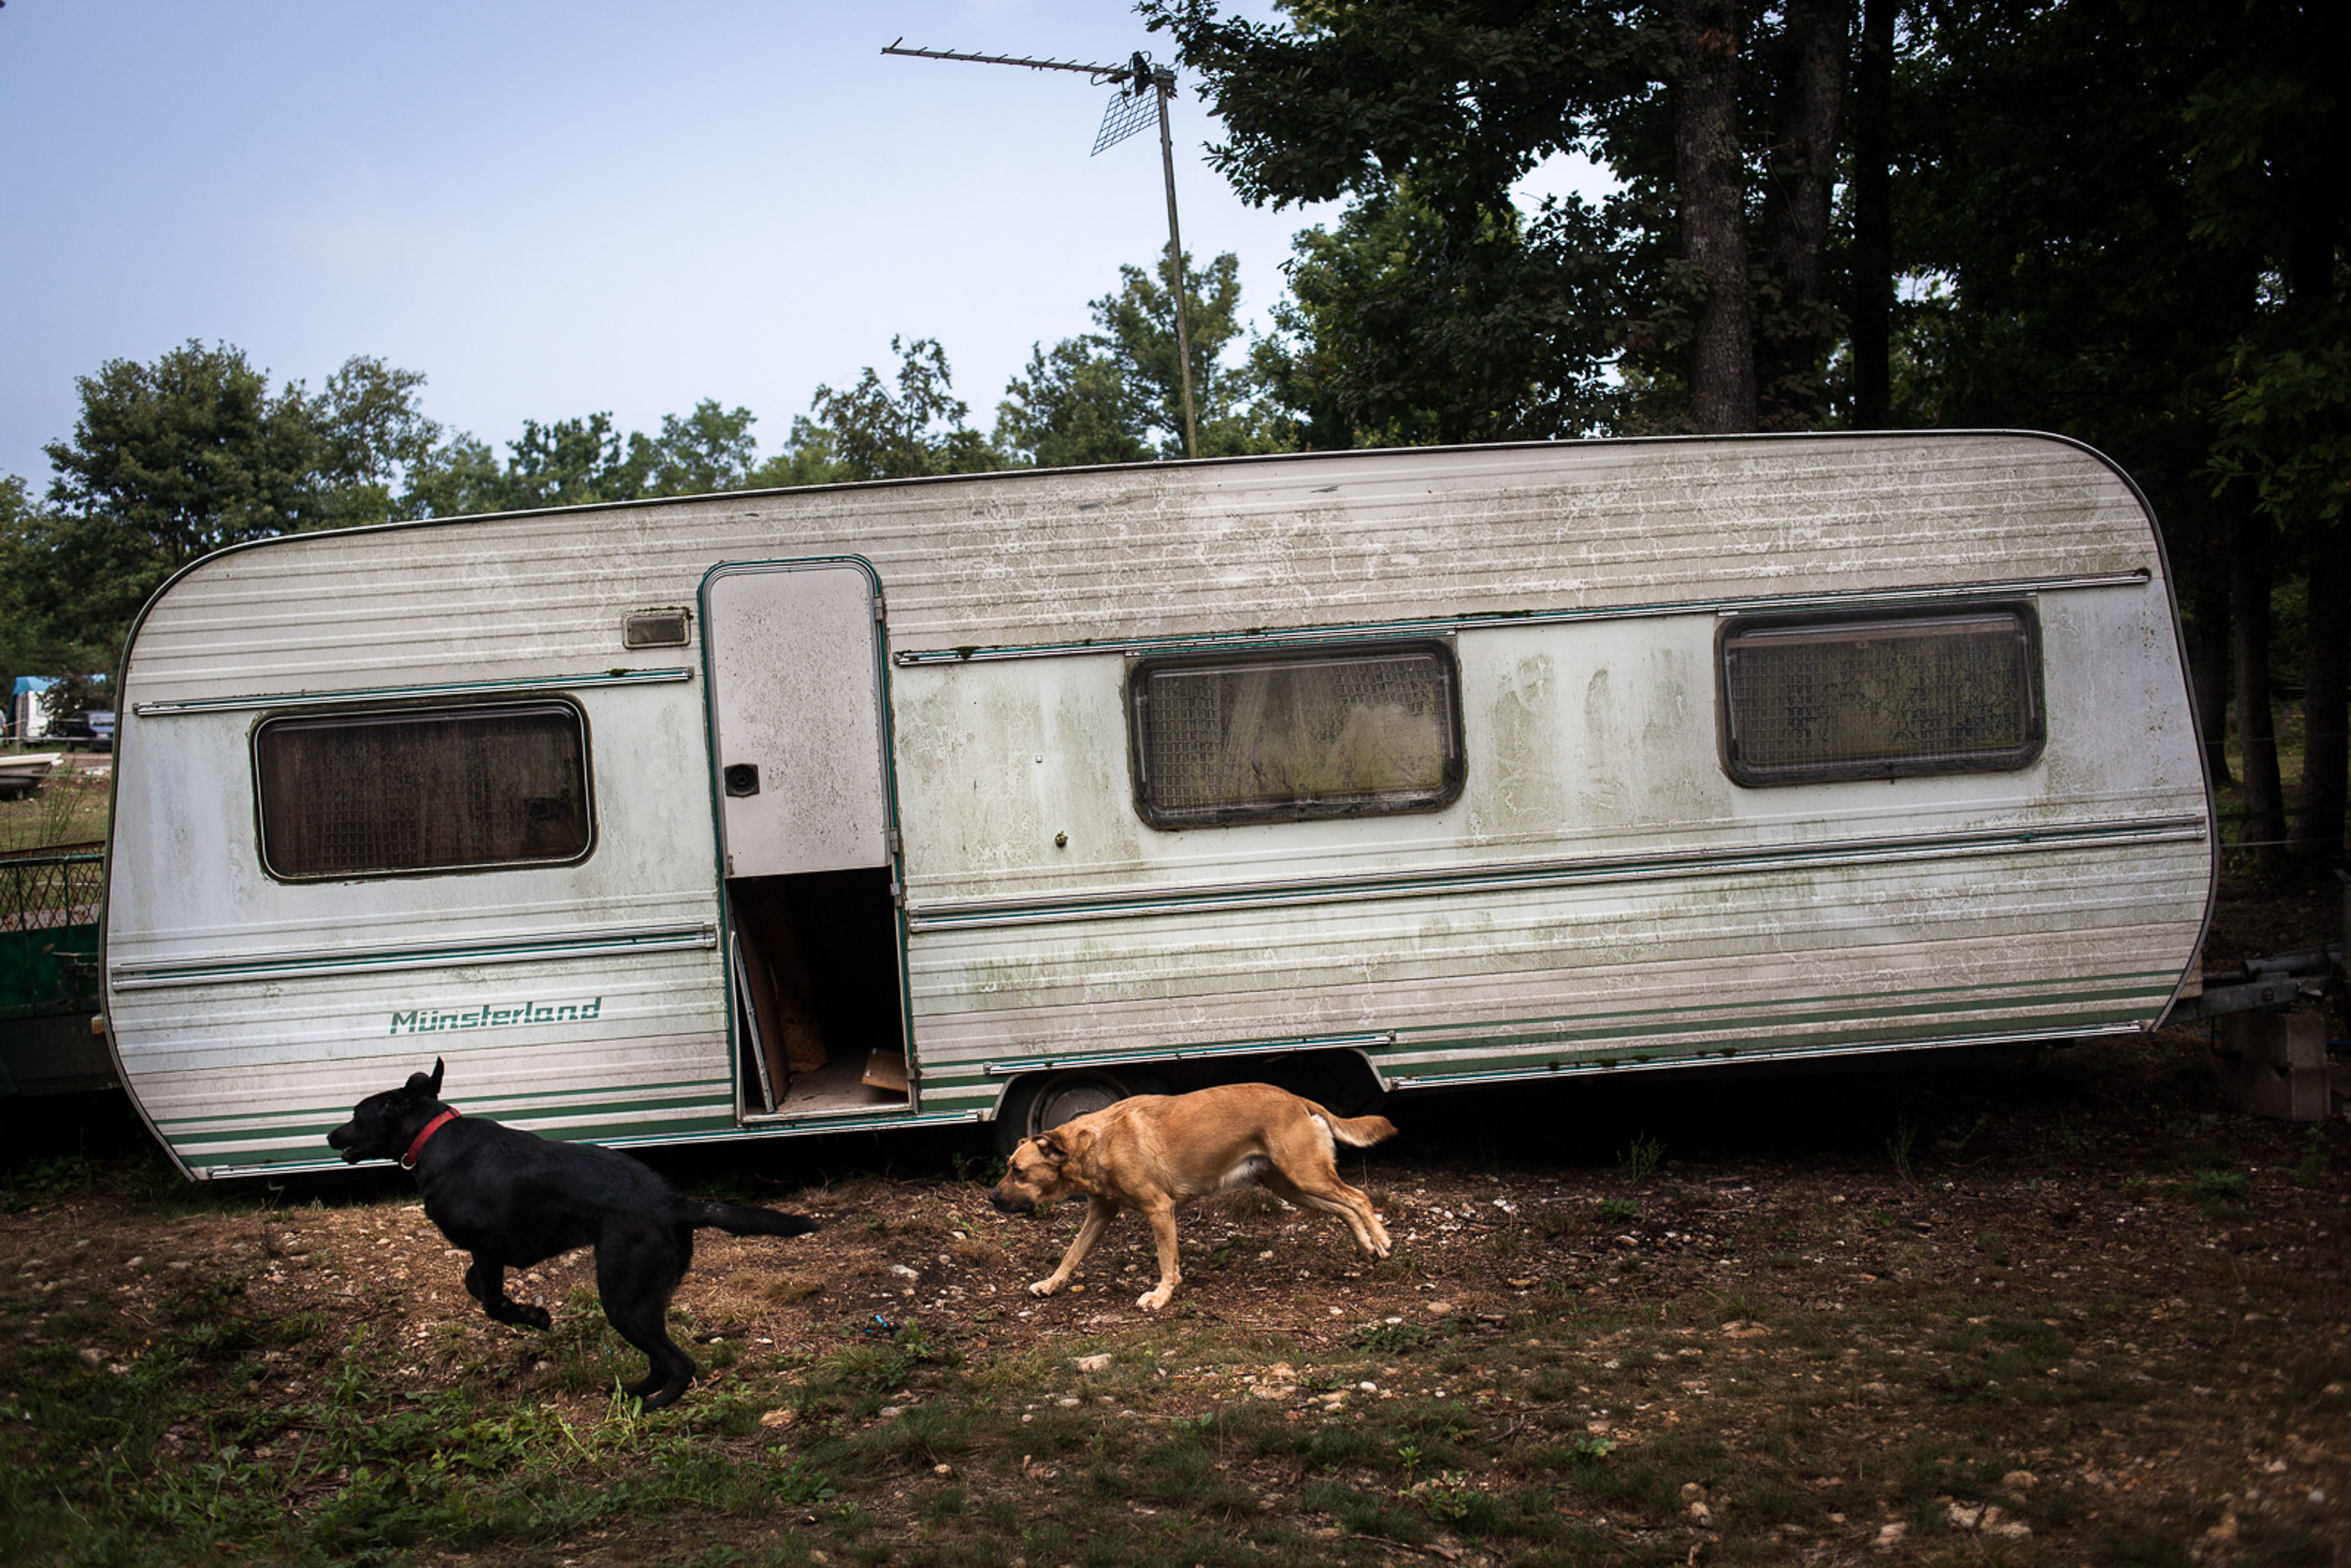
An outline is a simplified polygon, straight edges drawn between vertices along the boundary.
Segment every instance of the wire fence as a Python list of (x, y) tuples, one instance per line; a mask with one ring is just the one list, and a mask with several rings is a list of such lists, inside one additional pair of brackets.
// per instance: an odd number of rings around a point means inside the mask
[(44, 929), (96, 922), (104, 881), (103, 844), (92, 843), (36, 850), (0, 853), (0, 932)]

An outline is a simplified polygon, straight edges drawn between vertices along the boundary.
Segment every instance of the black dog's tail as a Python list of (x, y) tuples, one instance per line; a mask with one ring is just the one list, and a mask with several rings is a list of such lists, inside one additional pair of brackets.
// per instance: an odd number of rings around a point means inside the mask
[(760, 1207), (713, 1202), (689, 1203), (691, 1223), (698, 1228), (716, 1228), (737, 1236), (756, 1234), (789, 1236), (810, 1233), (820, 1229), (818, 1221), (808, 1217)]

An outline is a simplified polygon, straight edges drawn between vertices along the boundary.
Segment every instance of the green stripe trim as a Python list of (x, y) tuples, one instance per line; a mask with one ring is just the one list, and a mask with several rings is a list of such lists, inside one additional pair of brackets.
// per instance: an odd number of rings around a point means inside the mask
[[(733, 1083), (729, 1078), (704, 1078), (641, 1085), (621, 1092), (606, 1087), (569, 1092), (540, 1092), (532, 1095), (487, 1098), (458, 1105), (459, 1112), (497, 1119), (527, 1115), (664, 1108), (723, 1098), (731, 1102)], [(196, 1115), (155, 1119), (159, 1128), (192, 1128), (199, 1124), (251, 1123), (283, 1123), (306, 1117), (327, 1118), (321, 1125), (331, 1127), (349, 1119), (350, 1107), (300, 1107), (292, 1110)], [(612, 1100), (614, 1093), (625, 1093), (628, 1099)]]
[[(1641, 1034), (1588, 1037), (1565, 1033), (1543, 1039), (1471, 1035), (1410, 1051), (1397, 1050), (1373, 1054), (1376, 1060), (1406, 1066), (1442, 1061), (1448, 1065), (1527, 1063), (1541, 1046), (1562, 1047), (1575, 1060), (1646, 1060), (1662, 1053), (1682, 1056), (1733, 1056), (1784, 1049), (1830, 1050), (1842, 1046), (1933, 1041), (1948, 1037), (1984, 1037), (2009, 1034), (2052, 1035), (2071, 1030), (2140, 1026), (2144, 1014), (2135, 1009), (2098, 1008), (2082, 1010), (2033, 1010), (1997, 1018), (1953, 1019), (1941, 1027), (1874, 1022), (1855, 1015), (1803, 1019), (1814, 1027), (1750, 1035), (1735, 1040), (1695, 1040), (1638, 1049), (1637, 1042), (1701, 1031), (1650, 1030)], [(1486, 1053), (1465, 1060), (1464, 1053)]]
[(1637, 1054), (1625, 1056), (1586, 1056), (1531, 1062), (1521, 1057), (1440, 1059), (1427, 1064), (1439, 1071), (1382, 1072), (1384, 1085), (1396, 1090), (1472, 1086), (1537, 1079), (1715, 1065), (1779, 1062), (1824, 1056), (1858, 1055), (2007, 1044), (2054, 1043), (2078, 1039), (2140, 1033), (2136, 1022), (2105, 1023), (2073, 1020), (2061, 1028), (2022, 1029), (1935, 1036), (1891, 1035), (1882, 1040), (1841, 1040)]
[(1805, 594), (1426, 617), (1380, 622), (1339, 624), (1290, 629), (925, 650), (901, 650), (892, 655), (894, 664), (911, 666), (1089, 655), (1125, 655), (1176, 650), (1237, 651), (1481, 629), (1668, 616), (1935, 601), (2071, 589), (2148, 586), (2152, 573), (2143, 568), (2122, 572), (1950, 585), (1897, 587), (1830, 594)]
[[(651, 1126), (705, 1125), (711, 1115), (722, 1118), (710, 1125), (732, 1126), (735, 1113), (731, 1084), (721, 1081), (668, 1095), (659, 1095), (618, 1102), (604, 1100), (533, 1105), (483, 1104), (472, 1111), (475, 1116), (534, 1131), (553, 1121), (587, 1120), (543, 1132), (562, 1141), (590, 1141)], [(218, 1117), (183, 1118), (156, 1124), (171, 1149), (184, 1156), (254, 1147), (264, 1142), (298, 1140), (307, 1145), (323, 1144), (326, 1134), (349, 1119), (347, 1110)], [(631, 1113), (653, 1113), (652, 1122), (629, 1122), (610, 1119)], [(205, 1126), (229, 1120), (244, 1125)]]
[[(1547, 1050), (1565, 1051), (1581, 1065), (1600, 1065), (1599, 1056), (1632, 1058), (1624, 1045), (1682, 1036), (1733, 1036), (1649, 1046), (1642, 1060), (1666, 1052), (1679, 1058), (1754, 1054), (1784, 1049), (1814, 1053), (1853, 1047), (2143, 1027), (2167, 1004), (2180, 976), (2165, 969), (2084, 977), (2085, 984), (2057, 990), (2035, 981), (1915, 989), (1873, 999), (1863, 1007), (1850, 996), (1823, 996), (1707, 1007), (1672, 1005), (1585, 1014), (1403, 1027), (1392, 1033), (1330, 1037), (1332, 1046), (1359, 1050), (1375, 1063), (1422, 1062), (1558, 1070), (1529, 1059)], [(994, 1081), (1021, 1072), (1249, 1055), (1301, 1048), (1296, 1036), (1279, 1039), (1186, 1044), (1115, 1054), (1074, 1052), (1067, 1056), (958, 1062), (952, 1070), (933, 1068), (922, 1082), (925, 1101), (994, 1099)], [(1464, 1051), (1484, 1051), (1490, 1054), (1459, 1061)]]
[(718, 931), (711, 921), (685, 921), (631, 928), (510, 937), (468, 943), (401, 945), (377, 948), (203, 959), (178, 963), (118, 964), (110, 972), (111, 989), (124, 991), (420, 969), (462, 967), (716, 948)]
[[(681, 1107), (701, 1113), (668, 1116), (647, 1121), (593, 1121), (552, 1128), (527, 1126), (515, 1120), (501, 1123), (558, 1142), (604, 1142), (659, 1136), (693, 1135), (733, 1128), (737, 1121), (731, 1102), (722, 1106)], [(269, 1163), (263, 1142), (249, 1135), (232, 1139), (175, 1138), (170, 1141), (173, 1151), (194, 1163), (196, 1154), (213, 1156), (202, 1162), (218, 1164), (220, 1155), (238, 1151), (250, 1151)], [(310, 1151), (323, 1147), (328, 1127), (285, 1129), (281, 1137), (300, 1140), (300, 1152), (291, 1157), (316, 1158)]]
[[(2047, 981), (2037, 979), (1936, 987), (1917, 987), (1872, 995), (1899, 998), (1984, 999), (1983, 1004), (2002, 1007), (2027, 1004), (2038, 999), (2072, 994), (2046, 991)], [(1593, 1013), (1551, 1014), (1526, 1018), (1483, 1021), (1473, 1025), (1449, 1024), (1399, 1027), (1394, 1031), (1398, 1037), (1452, 1032), (1467, 1028), (1495, 1029), (1550, 1027), (1575, 1022), (1691, 1013), (1692, 1007), (1683, 1004)], [(2177, 970), (2153, 969), (2079, 976), (2075, 983), (2103, 989), (2080, 993), (2084, 996), (2160, 995), (2167, 999), (2180, 977)], [(1884, 1006), (1850, 1009), (1851, 994), (1827, 994), (1769, 1001), (1749, 1001), (1714, 1010), (1735, 1012), (1740, 1018), (1779, 1017), (1776, 1009), (1847, 1005), (1849, 1017), (1887, 1011)], [(2003, 993), (2019, 997), (2014, 1001), (1992, 1001)]]
[(2124, 821), (1886, 839), (1855, 839), (1809, 845), (1711, 850), (1674, 857), (1641, 856), (1532, 861), (1400, 873), (1039, 899), (909, 905), (906, 923), (909, 932), (980, 929), (1469, 893), (1499, 893), (1711, 876), (1791, 873), (1864, 865), (2101, 849), (2118, 845), (2203, 842), (2208, 832), (2204, 816), (2183, 814)]
[(302, 709), (384, 701), (606, 687), (669, 684), (692, 681), (694, 674), (692, 667), (661, 667), (640, 669), (620, 669), (479, 682), (450, 682), (320, 692), (256, 694), (133, 704), (131, 710), (135, 716), (147, 717), (269, 709)]

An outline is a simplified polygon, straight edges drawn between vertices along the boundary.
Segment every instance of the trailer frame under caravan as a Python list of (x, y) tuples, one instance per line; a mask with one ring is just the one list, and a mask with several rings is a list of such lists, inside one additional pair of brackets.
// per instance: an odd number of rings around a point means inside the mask
[(551, 1137), (632, 1145), (989, 1122), (1009, 1138), (1128, 1094), (1263, 1076), (1332, 1100), (1618, 1072), (2130, 1034), (2157, 1027), (2194, 973), (2214, 896), (2216, 839), (2169, 570), (2145, 499), (2106, 459), (2063, 437), (1995, 431), (1658, 439), (1286, 456), (739, 493), (295, 535), (229, 548), (181, 570), (144, 608), (123, 656), (102, 956), (108, 1049), (140, 1112), (183, 1173), (204, 1179), (333, 1167), (323, 1137), (357, 1100), (443, 1057), (456, 1102)]

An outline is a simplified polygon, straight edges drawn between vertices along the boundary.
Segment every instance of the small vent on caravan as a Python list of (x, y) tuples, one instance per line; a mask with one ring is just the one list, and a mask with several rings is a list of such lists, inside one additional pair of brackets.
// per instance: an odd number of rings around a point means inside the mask
[(631, 650), (650, 648), (685, 646), (689, 640), (691, 612), (682, 607), (635, 612), (624, 617), (624, 646)]

